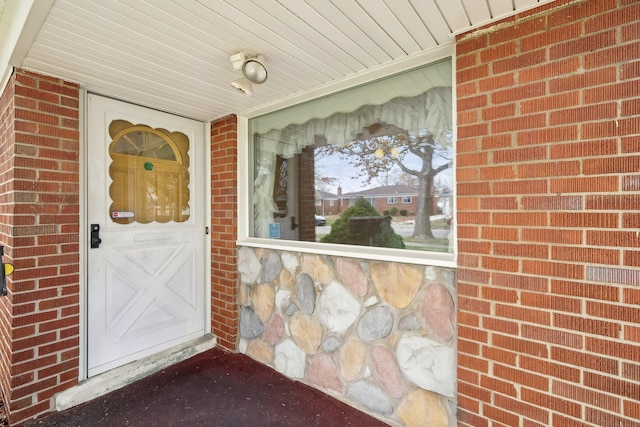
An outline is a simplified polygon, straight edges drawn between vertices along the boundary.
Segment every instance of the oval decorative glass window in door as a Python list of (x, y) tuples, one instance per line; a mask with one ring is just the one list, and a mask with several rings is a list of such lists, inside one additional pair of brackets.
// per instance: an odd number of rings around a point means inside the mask
[(111, 199), (110, 216), (114, 222), (124, 224), (136, 222), (141, 223), (159, 222), (164, 223), (171, 221), (183, 222), (189, 219), (190, 213), (189, 203), (190, 199), (189, 184), (189, 138), (182, 132), (170, 132), (161, 128), (153, 128), (143, 124), (133, 124), (124, 120), (113, 120), (109, 127), (109, 133), (112, 140), (109, 149), (111, 161), (109, 172), (112, 182), (109, 189)]

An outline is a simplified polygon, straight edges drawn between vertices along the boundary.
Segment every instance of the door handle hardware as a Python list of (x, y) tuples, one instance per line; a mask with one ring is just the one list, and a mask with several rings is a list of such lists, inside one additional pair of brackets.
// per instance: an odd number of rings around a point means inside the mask
[(100, 227), (99, 224), (91, 224), (90, 227), (90, 232), (91, 236), (90, 241), (90, 245), (91, 249), (98, 248), (102, 241), (99, 236)]
[(293, 216), (291, 218), (291, 230), (293, 230), (297, 229), (298, 225), (296, 222), (296, 218), (297, 217)]

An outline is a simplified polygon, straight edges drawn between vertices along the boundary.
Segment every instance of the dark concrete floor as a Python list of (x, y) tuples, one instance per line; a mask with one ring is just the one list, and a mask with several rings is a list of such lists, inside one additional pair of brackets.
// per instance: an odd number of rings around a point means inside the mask
[(233, 426), (386, 426), (382, 422), (300, 382), (290, 380), (269, 367), (263, 365), (244, 355), (225, 352), (219, 349), (212, 349), (188, 359), (132, 384), (86, 403), (62, 412), (53, 413), (22, 426)]

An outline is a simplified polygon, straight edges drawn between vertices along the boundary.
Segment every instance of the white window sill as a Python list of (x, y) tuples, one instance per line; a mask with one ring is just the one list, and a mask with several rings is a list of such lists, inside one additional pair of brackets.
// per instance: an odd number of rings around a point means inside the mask
[(286, 251), (290, 251), (355, 258), (359, 258), (382, 261), (403, 263), (455, 268), (457, 267), (456, 254), (398, 249), (363, 246), (337, 244), (315, 243), (272, 239), (248, 238), (236, 241), (237, 246), (244, 246)]

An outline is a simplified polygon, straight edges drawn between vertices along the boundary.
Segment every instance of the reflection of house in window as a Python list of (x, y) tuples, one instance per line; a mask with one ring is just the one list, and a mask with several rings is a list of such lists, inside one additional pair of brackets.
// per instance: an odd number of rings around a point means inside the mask
[(338, 197), (336, 194), (320, 190), (315, 190), (315, 197), (316, 213), (320, 215), (330, 215), (339, 214), (340, 212), (337, 206)]
[(417, 210), (418, 189), (404, 185), (390, 185), (388, 186), (382, 186), (361, 191), (341, 194), (344, 201), (348, 201), (345, 205), (351, 206), (355, 205), (356, 200), (361, 197), (370, 202), (372, 206), (381, 213), (389, 210), (394, 205), (401, 200), (403, 204), (408, 204), (411, 206), (402, 206), (406, 210), (408, 215), (414, 215)]
[(112, 200), (110, 215), (114, 222), (123, 224), (135, 222), (146, 223), (154, 221), (164, 223), (171, 221), (180, 222), (186, 221), (190, 217), (189, 198), (189, 141), (187, 136), (180, 132), (170, 132), (164, 129), (155, 129), (145, 125), (135, 125), (123, 120), (114, 120), (108, 128), (112, 140), (108, 150), (112, 161), (108, 169), (113, 182), (108, 190)]

